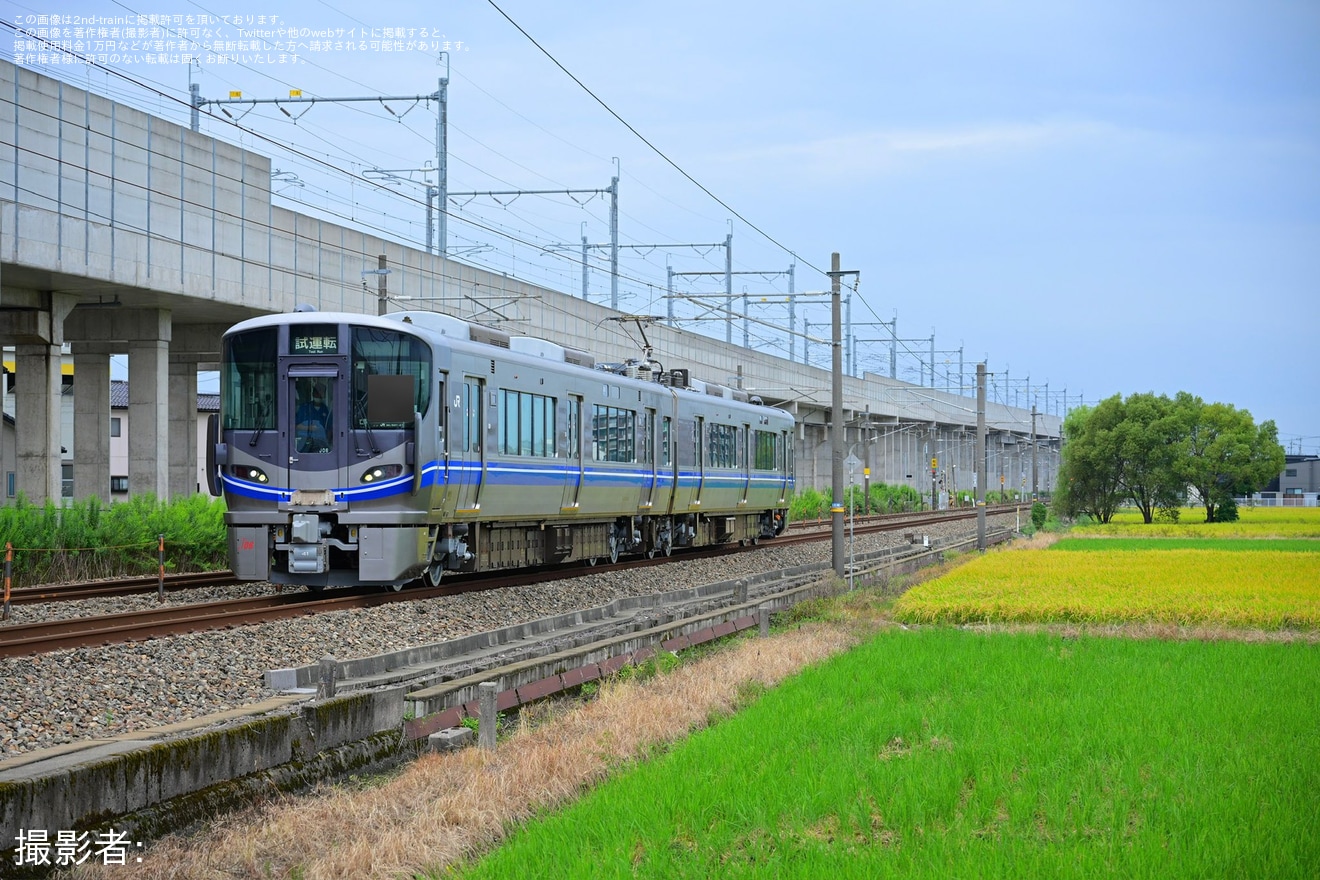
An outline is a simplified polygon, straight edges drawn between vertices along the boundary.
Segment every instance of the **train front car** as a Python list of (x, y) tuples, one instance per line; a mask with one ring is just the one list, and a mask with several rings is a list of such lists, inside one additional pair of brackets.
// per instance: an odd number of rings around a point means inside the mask
[(435, 412), (440, 403), (432, 400), (433, 350), (426, 340), (398, 321), (340, 313), (301, 312), (251, 319), (234, 326), (224, 337), (220, 381), (220, 407), (210, 472), (226, 498), (230, 561), (238, 578), (304, 585), (315, 590), (328, 585), (381, 584), (397, 588), (421, 574), (427, 554), (427, 502), (421, 490), (427, 462), (434, 462)]

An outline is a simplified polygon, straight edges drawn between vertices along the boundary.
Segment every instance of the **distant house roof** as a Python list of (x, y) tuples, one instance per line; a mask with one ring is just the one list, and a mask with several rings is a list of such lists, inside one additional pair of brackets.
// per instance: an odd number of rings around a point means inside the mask
[[(112, 409), (128, 409), (129, 403), (129, 395), (128, 382), (124, 380), (111, 380), (110, 401)], [(197, 412), (218, 412), (219, 404), (219, 394), (197, 394)]]

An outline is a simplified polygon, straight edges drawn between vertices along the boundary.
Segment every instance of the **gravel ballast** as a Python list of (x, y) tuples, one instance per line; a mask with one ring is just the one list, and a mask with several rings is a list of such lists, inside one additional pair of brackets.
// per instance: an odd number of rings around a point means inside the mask
[[(717, 559), (676, 560), (664, 565), (584, 575), (568, 580), (328, 613), (225, 630), (0, 660), (0, 679), (6, 683), (0, 710), (0, 760), (61, 744), (146, 729), (257, 703), (275, 694), (263, 684), (266, 670), (312, 664), (328, 653), (340, 659), (363, 657), (446, 640), (602, 604), (617, 598), (650, 595), (831, 558), (830, 542), (776, 548), (772, 541), (755, 550)], [(154, 594), (15, 607), (13, 623), (135, 610), (157, 606)], [(274, 586), (262, 583), (180, 592), (167, 597), (171, 605), (273, 593)], [(901, 531), (856, 537), (854, 550), (859, 555), (907, 543)], [(935, 541), (976, 534), (974, 520), (920, 528)], [(988, 518), (998, 526), (1015, 524), (1012, 514)]]

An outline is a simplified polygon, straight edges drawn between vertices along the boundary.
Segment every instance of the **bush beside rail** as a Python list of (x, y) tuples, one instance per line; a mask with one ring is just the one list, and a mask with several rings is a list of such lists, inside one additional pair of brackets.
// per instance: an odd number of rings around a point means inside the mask
[(199, 495), (163, 502), (150, 495), (138, 495), (110, 505), (93, 496), (60, 508), (49, 500), (44, 506), (34, 505), (20, 495), (14, 503), (0, 507), (0, 547), (9, 542), (14, 547), (13, 580), (24, 585), (154, 573), (158, 567), (158, 536), (165, 535), (165, 564), (168, 571), (202, 571), (228, 568), (223, 502)]

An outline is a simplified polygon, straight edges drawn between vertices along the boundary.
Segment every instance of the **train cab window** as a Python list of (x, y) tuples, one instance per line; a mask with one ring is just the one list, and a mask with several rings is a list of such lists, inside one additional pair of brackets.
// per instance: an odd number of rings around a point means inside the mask
[(274, 408), (273, 402), (276, 398), (277, 327), (267, 327), (230, 335), (224, 339), (220, 383), (220, 404), (221, 424), (225, 429), (256, 430), (273, 428)]
[(425, 414), (429, 407), (431, 393), (432, 359), (430, 349), (424, 341), (407, 333), (379, 328), (353, 326), (351, 330), (351, 354), (352, 374), (350, 396), (352, 403), (352, 427), (374, 429), (411, 427), (413, 413)]
[(333, 451), (334, 423), (331, 403), (334, 399), (335, 380), (329, 377), (313, 376), (309, 377), (298, 377), (293, 380), (295, 397), (297, 401), (295, 420), (295, 447), (299, 453), (328, 453)]

